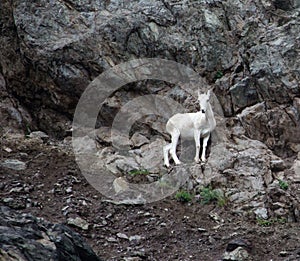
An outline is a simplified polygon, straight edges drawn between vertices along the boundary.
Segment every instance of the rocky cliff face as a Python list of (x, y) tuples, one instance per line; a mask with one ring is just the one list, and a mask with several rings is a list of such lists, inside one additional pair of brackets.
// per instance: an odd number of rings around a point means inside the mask
[[(223, 107), (226, 117), (238, 116), (248, 136), (262, 141), (280, 154), (291, 155), (295, 149), (292, 144), (299, 139), (298, 129), (299, 125), (299, 38), (299, 1), (293, 0), (287, 2), (271, 0), (257, 1), (172, 1), (105, 1), (101, 3), (94, 1), (59, 1), (55, 2), (39, 1), (28, 3), (17, 1), (1, 1), (1, 39), (0, 64), (3, 77), (1, 98), (6, 99), (9, 95), (14, 101), (12, 105), (8, 102), (1, 103), (2, 112), (10, 115), (16, 123), (32, 129), (37, 128), (60, 135), (67, 129), (79, 97), (90, 81), (102, 72), (112, 66), (134, 58), (155, 57), (170, 59), (187, 65), (206, 78), (215, 91)], [(112, 120), (104, 118), (104, 122)]]
[[(300, 98), (299, 77), (299, 1), (242, 1), (107, 1), (100, 3), (93, 1), (38, 1), (31, 3), (16, 1), (1, 1), (1, 49), (0, 53), (1, 119), (2, 133), (12, 128), (29, 131), (37, 128), (59, 136), (64, 136), (70, 125), (76, 104), (82, 92), (97, 75), (115, 65), (134, 58), (155, 57), (170, 59), (189, 66), (206, 79), (215, 92), (221, 104), (225, 117), (234, 121), (234, 126), (240, 125), (242, 133), (252, 139), (259, 140), (279, 156), (288, 157), (295, 156), (299, 151)], [(170, 87), (166, 85), (159, 88), (153, 84), (145, 83), (128, 89), (121, 94), (123, 100), (128, 101), (134, 92), (166, 94)], [(118, 98), (108, 103), (99, 120), (101, 125), (110, 125), (113, 118), (113, 113), (119, 109), (121, 102)], [(179, 90), (174, 89), (175, 96), (182, 96)], [(154, 129), (152, 121), (150, 128)]]
[[(213, 0), (185, 1), (169, 0), (145, 0), (127, 1), (123, 0), (101, 1), (80, 0), (44, 1), (2, 0), (0, 4), (0, 141), (12, 132), (27, 133), (36, 130), (41, 130), (54, 137), (64, 138), (69, 131), (77, 102), (85, 89), (98, 75), (117, 64), (137, 58), (163, 58), (189, 66), (208, 83), (200, 88), (212, 88), (221, 106), (216, 108), (219, 119), (216, 134), (213, 138), (208, 161), (204, 168), (191, 164), (183, 167), (194, 176), (184, 185), (196, 191), (200, 186), (211, 185), (215, 188), (222, 188), (226, 197), (232, 204), (234, 211), (240, 215), (250, 212), (258, 218), (284, 218), (291, 222), (300, 220), (299, 186), (300, 178), (300, 54), (300, 0), (278, 0), (229, 0), (225, 1)], [(138, 169), (146, 169), (149, 175), (135, 182), (153, 182), (166, 172), (162, 165), (161, 148), (168, 137), (164, 129), (165, 120), (149, 116), (136, 123), (132, 128), (130, 140), (119, 140), (130, 147), (134, 154), (125, 156), (115, 153), (109, 131), (116, 112), (131, 99), (144, 94), (157, 94), (169, 97), (181, 102), (189, 110), (194, 110), (192, 98), (178, 86), (159, 81), (143, 81), (129, 84), (107, 99), (98, 117), (96, 137), (99, 147), (99, 161), (121, 180), (125, 173)]]

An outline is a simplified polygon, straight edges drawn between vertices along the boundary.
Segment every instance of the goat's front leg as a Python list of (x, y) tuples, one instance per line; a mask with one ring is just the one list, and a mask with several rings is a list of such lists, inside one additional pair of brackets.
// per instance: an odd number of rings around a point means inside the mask
[(199, 163), (199, 159), (200, 147), (200, 130), (194, 130), (194, 137), (196, 149), (196, 152), (194, 160), (197, 163)]
[(205, 158), (206, 153), (206, 149), (208, 141), (210, 137), (210, 132), (208, 135), (203, 138), (203, 146), (202, 150), (201, 161), (204, 162), (206, 161), (206, 156)]

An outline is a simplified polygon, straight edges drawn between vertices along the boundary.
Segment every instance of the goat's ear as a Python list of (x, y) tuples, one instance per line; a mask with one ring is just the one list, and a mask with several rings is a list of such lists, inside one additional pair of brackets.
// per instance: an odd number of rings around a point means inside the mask
[(197, 91), (198, 95), (198, 100), (200, 97), (200, 91), (198, 87), (198, 93)]

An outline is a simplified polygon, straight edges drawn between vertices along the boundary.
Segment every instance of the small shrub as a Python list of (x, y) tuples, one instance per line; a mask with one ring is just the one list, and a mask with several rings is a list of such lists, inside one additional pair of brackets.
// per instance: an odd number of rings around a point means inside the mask
[(279, 180), (279, 187), (284, 190), (287, 190), (288, 188), (288, 183), (282, 180)]
[(200, 192), (201, 202), (204, 204), (208, 204), (213, 202), (217, 202), (218, 205), (222, 207), (226, 205), (227, 204), (227, 200), (223, 194), (220, 190), (212, 189), (211, 185), (207, 187), (205, 187), (201, 188)]
[(223, 76), (224, 75), (222, 71), (217, 71), (215, 75), (215, 80), (222, 78)]
[(268, 219), (257, 218), (257, 221), (258, 225), (266, 227), (269, 227), (275, 224), (284, 224), (288, 221), (284, 218), (274, 218), (270, 219), (266, 220)]
[(277, 223), (284, 224), (288, 221), (287, 220), (286, 218), (277, 218), (276, 221)]
[(220, 195), (217, 200), (217, 202), (218, 206), (223, 207), (227, 205), (227, 199), (224, 195)]
[(272, 220), (268, 220), (260, 218), (257, 218), (257, 221), (258, 225), (262, 226), (267, 227), (271, 226), (273, 224)]
[(148, 175), (149, 173), (149, 171), (145, 169), (140, 169), (142, 170), (132, 170), (128, 172), (128, 174), (133, 176), (142, 175)]
[(31, 131), (31, 129), (29, 123), (26, 123), (25, 130), (25, 138), (29, 137), (27, 136), (30, 135)]
[(173, 188), (172, 184), (169, 183), (161, 179), (158, 180), (158, 184), (162, 189), (167, 188), (165, 189), (169, 188)]
[(190, 193), (184, 190), (180, 190), (182, 191), (178, 191), (175, 196), (176, 199), (181, 202), (189, 202), (193, 199), (193, 195)]

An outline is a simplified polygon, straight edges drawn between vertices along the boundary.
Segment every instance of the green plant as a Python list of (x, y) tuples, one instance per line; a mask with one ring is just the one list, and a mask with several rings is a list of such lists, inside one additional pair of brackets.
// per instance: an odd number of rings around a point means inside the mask
[(224, 75), (222, 71), (217, 71), (215, 75), (215, 79), (219, 79), (223, 77), (223, 75)]
[(175, 196), (176, 199), (181, 202), (189, 202), (193, 199), (193, 195), (187, 191), (183, 190), (181, 190), (177, 192)]
[(128, 172), (128, 174), (133, 176), (140, 175), (148, 175), (149, 173), (149, 171), (145, 169), (140, 169), (142, 170), (135, 169), (137, 170), (132, 170)]
[(227, 205), (228, 200), (225, 196), (221, 194), (218, 198), (217, 201), (218, 206), (223, 207)]
[(284, 218), (276, 218), (266, 219), (258, 218), (256, 219), (258, 224), (258, 225), (266, 227), (269, 227), (274, 224), (284, 224), (288, 221)]
[(159, 185), (161, 189), (173, 188), (172, 184), (169, 183), (164, 180), (160, 179), (158, 181), (158, 185)]
[(202, 187), (200, 190), (200, 198), (202, 203), (204, 204), (208, 204), (213, 202), (217, 202), (218, 205), (222, 207), (226, 205), (227, 204), (227, 200), (223, 193), (220, 190), (212, 189), (211, 185), (206, 187)]
[(273, 221), (272, 220), (268, 220), (260, 218), (257, 218), (257, 221), (258, 225), (262, 226), (267, 227), (271, 226), (273, 223)]
[(30, 124), (28, 123), (26, 123), (25, 126), (25, 136), (27, 137), (31, 132)]
[(288, 221), (287, 220), (286, 218), (277, 218), (276, 221), (277, 223), (284, 224)]
[(279, 185), (281, 189), (286, 190), (288, 189), (288, 183), (282, 180), (279, 180)]

